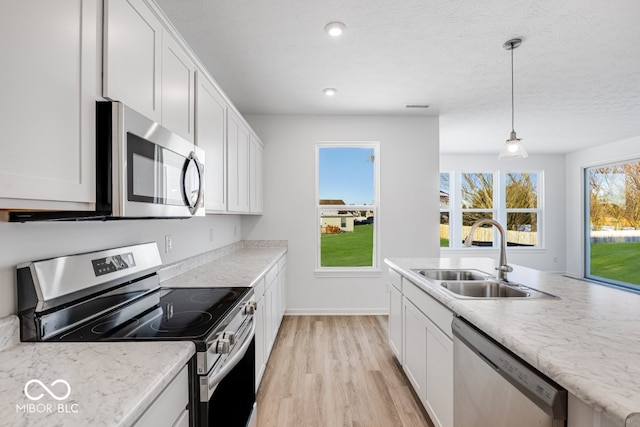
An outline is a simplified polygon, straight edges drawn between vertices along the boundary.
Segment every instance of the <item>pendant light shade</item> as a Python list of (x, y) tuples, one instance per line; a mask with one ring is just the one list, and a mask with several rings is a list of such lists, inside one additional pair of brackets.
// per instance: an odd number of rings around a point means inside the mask
[(511, 51), (511, 84), (512, 128), (509, 139), (506, 142), (499, 155), (499, 159), (504, 159), (527, 158), (528, 154), (520, 138), (517, 138), (514, 128), (514, 78), (513, 55), (513, 50), (520, 46), (523, 40), (519, 39), (511, 39), (503, 44), (504, 49)]

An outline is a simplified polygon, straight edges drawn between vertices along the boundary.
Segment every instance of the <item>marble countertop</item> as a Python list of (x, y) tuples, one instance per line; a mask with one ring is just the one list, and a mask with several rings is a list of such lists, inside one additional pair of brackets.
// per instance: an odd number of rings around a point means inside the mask
[(250, 247), (245, 246), (214, 260), (205, 263), (196, 267), (191, 266), (187, 263), (183, 263), (180, 267), (183, 271), (179, 274), (160, 282), (162, 287), (241, 287), (254, 286), (258, 279), (274, 266), (287, 251), (287, 247), (277, 246)]
[(513, 264), (514, 271), (507, 276), (510, 281), (523, 284), (560, 297), (559, 299), (491, 300), (468, 300), (455, 298), (410, 269), (415, 268), (474, 268), (493, 274), (496, 263), (491, 259), (473, 258), (454, 259), (440, 258), (391, 258), (385, 260), (386, 264), (403, 275), (450, 309), (472, 323), (590, 406), (601, 412), (618, 426), (640, 426), (640, 295), (555, 274), (542, 272)]
[[(195, 352), (195, 346), (190, 342), (167, 342), (69, 343), (18, 343), (18, 319), (15, 315), (0, 320), (0, 335), (4, 337), (0, 353), (0, 421), (3, 426), (129, 426), (137, 420), (185, 365)], [(29, 392), (34, 398), (43, 393), (42, 399), (35, 401), (27, 398), (25, 387), (30, 380), (38, 380), (60, 398), (69, 392), (68, 398), (57, 400), (44, 389), (41, 384), (33, 383), (29, 386)], [(69, 387), (59, 382), (52, 385), (58, 378), (66, 381)]]

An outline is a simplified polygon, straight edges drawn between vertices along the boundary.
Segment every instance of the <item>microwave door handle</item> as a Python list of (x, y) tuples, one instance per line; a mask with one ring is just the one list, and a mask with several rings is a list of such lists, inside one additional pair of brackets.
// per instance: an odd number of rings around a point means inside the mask
[(222, 380), (240, 361), (244, 356), (252, 341), (255, 334), (255, 322), (252, 322), (251, 332), (247, 335), (242, 345), (239, 349), (230, 359), (226, 361), (224, 366), (214, 375), (208, 379), (208, 397), (207, 401), (210, 399), (217, 386)]
[[(203, 185), (204, 185), (202, 173), (202, 168), (198, 158), (194, 152), (190, 152), (186, 160), (182, 176), (182, 186), (185, 202), (191, 214), (194, 215), (199, 208), (201, 201), (203, 193)], [(191, 204), (190, 194), (191, 190), (187, 188), (187, 175), (188, 167), (192, 161), (195, 166), (197, 171), (198, 179), (198, 193), (195, 202)]]

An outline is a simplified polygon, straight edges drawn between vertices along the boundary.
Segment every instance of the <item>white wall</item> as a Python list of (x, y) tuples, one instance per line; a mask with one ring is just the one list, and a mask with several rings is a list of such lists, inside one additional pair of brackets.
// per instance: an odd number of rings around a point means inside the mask
[(247, 115), (246, 118), (265, 144), (264, 190), (265, 204), (263, 217), (243, 217), (243, 239), (286, 239), (289, 243), (288, 264), (288, 313), (379, 313), (388, 311), (388, 296), (385, 283), (386, 273), (374, 278), (315, 278), (317, 222), (315, 216), (315, 143), (319, 141), (380, 141), (380, 208), (379, 215), (381, 264), (384, 257), (413, 257), (438, 256), (438, 117), (432, 117)]
[[(239, 241), (241, 237), (241, 221), (238, 215), (200, 217), (181, 220), (136, 220), (97, 222), (21, 223), (0, 223), (0, 317), (17, 313), (15, 271), (16, 265), (24, 262), (125, 245), (153, 241), (158, 241), (163, 262), (167, 264)], [(168, 254), (164, 253), (164, 235), (172, 235), (174, 249)], [(215, 237), (211, 243), (209, 231), (213, 227)]]
[(584, 201), (584, 168), (620, 161), (640, 159), (640, 136), (566, 154), (566, 231), (567, 253), (567, 272), (578, 277), (584, 276), (584, 236), (585, 224)]
[[(543, 196), (543, 248), (537, 249), (528, 249), (511, 247), (507, 249), (507, 262), (546, 271), (565, 272), (565, 236), (564, 232), (565, 222), (565, 155), (530, 155), (527, 159), (499, 160), (497, 154), (440, 154), (440, 168), (442, 172), (450, 171), (489, 172), (501, 171), (505, 173), (512, 171), (544, 171)], [(442, 248), (441, 256), (449, 256), (482, 257), (491, 256), (497, 259), (498, 253), (497, 249), (474, 248), (448, 249)]]

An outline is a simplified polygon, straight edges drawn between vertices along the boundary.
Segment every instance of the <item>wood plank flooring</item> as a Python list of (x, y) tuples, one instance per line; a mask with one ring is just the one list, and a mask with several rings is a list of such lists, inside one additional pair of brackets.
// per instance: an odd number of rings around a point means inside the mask
[(426, 413), (417, 400), (392, 353), (387, 341), (387, 316), (285, 316), (257, 396), (258, 427), (330, 427), (349, 426), (358, 427), (433, 426)]

